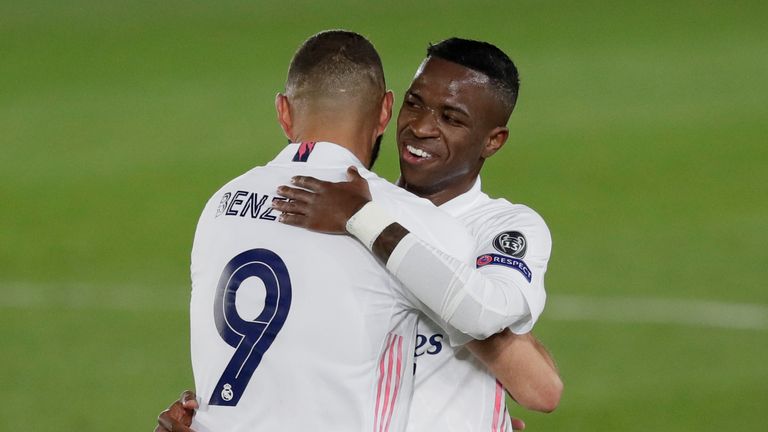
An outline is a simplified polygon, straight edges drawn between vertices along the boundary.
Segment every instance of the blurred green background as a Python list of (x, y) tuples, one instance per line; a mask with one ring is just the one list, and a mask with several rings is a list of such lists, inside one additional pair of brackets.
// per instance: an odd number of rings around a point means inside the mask
[[(548, 415), (511, 411), (527, 420), (529, 431), (678, 431), (763, 430), (768, 399), (768, 102), (768, 3), (759, 1), (589, 1), (257, 2), (235, 1), (0, 1), (0, 395), (0, 430), (151, 430), (156, 414), (192, 383), (188, 351), (188, 257), (197, 216), (208, 196), (229, 179), (270, 159), (285, 144), (272, 106), (293, 52), (307, 36), (327, 28), (347, 28), (370, 36), (382, 55), (390, 85), (400, 100), (428, 44), (454, 35), (491, 41), (510, 54), (522, 73), (522, 88), (508, 146), (487, 164), (483, 182), (488, 193), (531, 205), (547, 219), (555, 241), (548, 279), (549, 303), (536, 331), (556, 357), (567, 387), (559, 410)], [(398, 176), (392, 130), (385, 138), (378, 171), (391, 180)]]

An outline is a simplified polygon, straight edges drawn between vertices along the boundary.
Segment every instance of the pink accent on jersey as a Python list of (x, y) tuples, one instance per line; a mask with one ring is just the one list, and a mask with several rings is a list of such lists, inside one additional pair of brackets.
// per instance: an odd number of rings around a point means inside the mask
[(386, 344), (387, 348), (382, 354), (379, 364), (379, 377), (377, 387), (377, 393), (375, 410), (374, 425), (374, 432), (378, 432), (379, 409), (383, 379), (384, 379), (384, 366), (386, 355), (390, 342), (393, 337), (391, 333), (388, 336)]
[(393, 357), (392, 352), (394, 348), (397, 337), (393, 338), (389, 347), (387, 351), (388, 355), (388, 362), (386, 382), (386, 387), (384, 399), (384, 404), (382, 412), (382, 415), (379, 432), (384, 430), (384, 420), (386, 416), (388, 408), (389, 403), (389, 399), (391, 388), (392, 373), (393, 363)]
[(390, 333), (387, 339), (386, 346), (379, 363), (379, 377), (378, 381), (374, 423), (374, 432), (388, 432), (396, 405), (398, 395), (400, 387), (403, 368), (403, 337), (395, 334)]
[(397, 354), (396, 381), (389, 413), (387, 419), (385, 431), (388, 431), (390, 424), (400, 386), (400, 382), (402, 369), (402, 348), (403, 336), (396, 336), (398, 345), (397, 348)]
[(504, 393), (503, 387), (497, 379), (496, 384), (496, 390), (494, 408), (493, 418), (491, 428), (491, 432), (500, 432), (504, 430), (499, 427), (499, 422), (501, 411), (502, 404), (506, 412), (506, 406), (503, 395)]
[(299, 157), (303, 159), (304, 159), (305, 154), (312, 152), (316, 143), (314, 142), (302, 142), (298, 151), (299, 153)]
[(502, 423), (500, 431), (502, 431), (500, 432), (506, 431), (506, 420), (508, 417), (508, 412), (507, 407), (505, 402), (504, 404), (504, 408), (502, 416)]

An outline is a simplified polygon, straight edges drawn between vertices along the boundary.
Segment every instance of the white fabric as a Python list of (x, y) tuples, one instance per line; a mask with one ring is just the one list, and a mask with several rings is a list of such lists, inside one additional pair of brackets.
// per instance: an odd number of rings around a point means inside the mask
[[(422, 318), (419, 323), (416, 354), (415, 388), (408, 428), (408, 432), (418, 432), (430, 430), (451, 432), (512, 431), (505, 404), (499, 404), (499, 396), (504, 396), (492, 374), (463, 347), (451, 347), (453, 335), (448, 335), (430, 319)], [(491, 253), (500, 254), (493, 246), (493, 240), (498, 234), (508, 231), (520, 231), (528, 241), (526, 254), (522, 259), (531, 270), (532, 278), (530, 284), (518, 270), (501, 265), (486, 265), (476, 270), (486, 276), (520, 289), (525, 298), (531, 314), (529, 321), (519, 323), (511, 329), (520, 334), (530, 330), (543, 310), (545, 302), (544, 278), (551, 249), (551, 240), (548, 228), (541, 217), (530, 208), (501, 199), (492, 199), (483, 193), (479, 179), (471, 190), (439, 207), (464, 223), (475, 239), (474, 256), (478, 257)]]
[(347, 232), (354, 236), (371, 251), (374, 242), (385, 228), (395, 222), (391, 215), (384, 209), (379, 206), (373, 201), (370, 201), (361, 208), (347, 221), (346, 226)]
[[(413, 234), (408, 234), (396, 247), (393, 253), (395, 259), (388, 260), (387, 268), (423, 302), (431, 309), (439, 313), (439, 318), (475, 339), (484, 339), (520, 322), (530, 322), (530, 313), (522, 290), (503, 279), (489, 277), (471, 266), (456, 259), (428, 244)], [(452, 338), (452, 345), (461, 345), (468, 342), (467, 337), (460, 340)]]
[[(385, 425), (381, 430), (404, 431), (411, 396), (413, 350), (419, 301), (391, 277), (369, 252), (353, 237), (320, 234), (281, 224), (274, 219), (280, 214), (269, 206), (279, 185), (288, 184), (292, 175), (308, 175), (331, 181), (344, 181), (347, 167), (353, 164), (368, 181), (373, 198), (409, 229), (458, 257), (471, 249), (472, 240), (460, 225), (427, 202), (394, 186), (366, 170), (350, 152), (332, 143), (319, 143), (301, 152), (308, 162), (292, 162), (300, 145), (289, 145), (270, 164), (253, 169), (228, 183), (211, 197), (198, 222), (191, 259), (192, 290), (190, 308), (192, 365), (200, 406), (192, 426), (196, 431), (370, 431)], [(263, 341), (273, 333), (255, 334), (253, 328), (278, 321), (282, 313), (285, 321), (270, 344), (243, 390), (219, 380), (232, 359), (239, 359), (236, 347), (246, 346), (245, 355), (259, 352), (249, 348), (253, 340)], [(223, 400), (237, 393), (241, 398), (236, 406), (209, 405), (212, 396)], [(228, 282), (240, 289), (225, 302), (217, 287)], [(265, 304), (280, 304), (286, 300), (290, 285), (290, 306), (262, 312)], [(273, 253), (286, 265), (282, 271), (266, 251)], [(237, 272), (263, 269), (260, 278)], [(228, 342), (223, 338), (221, 329), (231, 328)], [(236, 377), (243, 376), (245, 369), (235, 365)], [(451, 236), (437, 236), (431, 232), (451, 232)], [(266, 287), (274, 296), (265, 300)]]

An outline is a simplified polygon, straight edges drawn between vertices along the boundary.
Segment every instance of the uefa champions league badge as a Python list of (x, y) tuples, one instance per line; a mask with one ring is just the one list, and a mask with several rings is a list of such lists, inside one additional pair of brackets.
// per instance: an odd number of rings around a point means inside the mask
[(230, 384), (224, 384), (223, 389), (221, 392), (221, 398), (225, 401), (230, 401), (233, 399), (234, 395), (232, 388)]
[(486, 254), (478, 257), (476, 261), (476, 266), (477, 268), (482, 267), (489, 264), (493, 261), (493, 255), (491, 254)]
[(498, 265), (514, 269), (521, 273), (529, 283), (532, 281), (532, 273), (530, 269), (523, 260), (493, 253), (478, 256), (476, 259), (476, 268), (480, 268), (489, 265)]

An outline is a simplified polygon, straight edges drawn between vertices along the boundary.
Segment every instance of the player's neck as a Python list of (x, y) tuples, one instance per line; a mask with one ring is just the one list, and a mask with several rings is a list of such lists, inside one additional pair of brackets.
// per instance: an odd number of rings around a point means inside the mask
[(435, 206), (439, 206), (465, 193), (471, 189), (475, 183), (478, 175), (470, 176), (459, 179), (454, 179), (454, 181), (426, 186), (422, 186), (406, 183), (402, 176), (397, 180), (397, 185), (419, 197), (427, 199), (432, 202)]
[(347, 149), (351, 152), (367, 167), (370, 163), (371, 151), (373, 144), (372, 131), (360, 127), (355, 125), (343, 124), (334, 125), (314, 123), (306, 126), (297, 130), (293, 138), (294, 142), (303, 142), (307, 141), (324, 142), (331, 142), (339, 145)]

